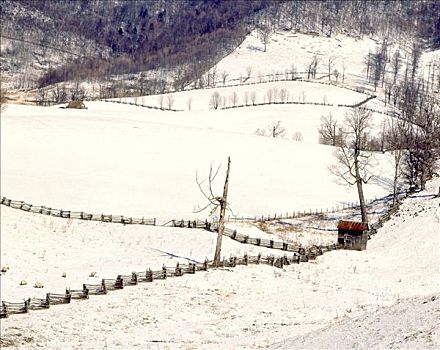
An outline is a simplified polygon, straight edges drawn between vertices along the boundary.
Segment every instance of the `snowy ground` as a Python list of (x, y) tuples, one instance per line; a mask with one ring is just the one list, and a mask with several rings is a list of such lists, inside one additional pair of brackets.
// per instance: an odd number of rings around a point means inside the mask
[[(204, 179), (212, 162), (225, 164), (228, 155), (232, 158), (229, 200), (237, 216), (255, 216), (332, 207), (357, 201), (356, 190), (339, 184), (329, 175), (328, 166), (333, 163), (333, 148), (317, 144), (317, 128), (321, 116), (330, 112), (340, 121), (348, 109), (331, 106), (265, 106), (213, 111), (208, 105), (212, 92), (218, 90), (228, 105), (235, 90), (241, 104), (246, 93), (257, 92), (257, 102), (263, 102), (269, 90), (286, 88), (291, 100), (352, 104), (364, 100), (366, 95), (339, 88), (305, 82), (275, 82), (262, 84), (173, 94), (174, 106), (184, 112), (161, 111), (107, 102), (90, 102), (88, 111), (12, 105), (1, 116), (1, 188), (3, 196), (60, 209), (153, 218), (163, 222), (173, 219), (205, 218), (209, 213), (194, 213), (194, 208), (206, 204), (195, 182), (196, 171)], [(440, 180), (436, 179), (425, 192), (407, 200), (398, 215), (388, 222), (368, 244), (367, 252), (332, 251), (310, 263), (286, 267), (282, 270), (266, 266), (253, 266), (219, 270), (141, 285), (41, 312), (13, 316), (1, 322), (1, 345), (25, 349), (39, 347), (50, 349), (205, 348), (316, 348), (315, 337), (323, 337), (322, 347), (335, 347), (330, 334), (335, 332), (342, 348), (359, 347), (438, 347), (438, 316), (433, 308), (438, 305), (439, 283), (440, 250), (439, 199), (422, 196), (438, 192)], [(1, 278), (1, 299), (10, 301), (81, 286), (95, 270), (99, 278), (111, 278), (150, 267), (173, 266), (177, 261), (202, 260), (213, 255), (215, 235), (202, 231), (76, 221), (31, 214), (1, 206), (1, 262), (11, 267)], [(252, 35), (232, 54), (219, 63), (218, 72), (226, 69), (233, 80), (243, 75), (248, 64), (253, 67), (252, 81), (258, 80), (258, 74), (284, 73), (293, 63), (300, 72), (315, 52), (320, 55), (322, 64), (329, 55), (337, 55), (335, 66), (341, 71), (344, 62), (350, 75), (346, 80), (354, 87), (365, 87), (362, 59), (376, 43), (372, 39), (359, 40), (338, 36), (330, 39), (290, 33), (276, 34), (265, 53)], [(378, 154), (373, 169), (380, 176), (365, 188), (367, 200), (391, 193), (392, 162), (390, 156)], [(283, 223), (300, 227), (301, 232), (274, 232), (279, 236), (300, 241), (335, 240), (335, 232), (310, 234), (309, 227), (321, 223), (313, 217)], [(254, 135), (256, 130), (279, 120), (287, 128), (285, 139), (272, 139)], [(266, 252), (270, 250), (241, 244), (224, 238), (223, 255)], [(268, 237), (259, 227), (231, 222), (227, 225), (252, 236)], [(355, 334), (349, 319), (374, 333), (369, 343)], [(424, 315), (401, 324), (401, 331), (387, 331), (390, 322), (407, 318), (412, 311)], [(158, 106), (158, 96), (138, 98), (138, 102)], [(380, 101), (372, 100), (368, 105), (381, 110), (385, 107)], [(291, 140), (294, 132), (302, 132), (303, 142)], [(380, 114), (374, 116), (376, 128), (385, 120)], [(41, 291), (31, 287), (40, 280), (46, 285)], [(214, 187), (220, 194), (223, 177)], [(28, 286), (17, 286), (22, 279), (28, 281)], [(394, 319), (387, 312), (402, 313)]]
[[(134, 98), (123, 98), (121, 101), (133, 102), (167, 109), (170, 107), (167, 102), (168, 96), (172, 96), (173, 100), (172, 109), (198, 111), (205, 111), (213, 108), (210, 105), (211, 96), (214, 92), (218, 92), (221, 98), (219, 108), (228, 107), (239, 105), (252, 104), (251, 94), (255, 93), (255, 103), (283, 102), (281, 98), (281, 91), (285, 90), (284, 102), (290, 102), (324, 103), (333, 105), (342, 104), (354, 104), (359, 103), (369, 97), (368, 95), (335, 86), (316, 83), (312, 82), (294, 81), (279, 81), (273, 82), (260, 83), (253, 85), (245, 85), (225, 87), (220, 87), (213, 89), (200, 89), (173, 93), (171, 94), (146, 96)], [(231, 101), (234, 93), (238, 94), (235, 104)], [(272, 96), (269, 100), (268, 91), (272, 91)], [(191, 105), (189, 109), (188, 102), (189, 98), (191, 101)], [(163, 96), (163, 105), (159, 104)], [(113, 100), (118, 101), (121, 99), (114, 99)]]
[[(195, 207), (205, 205), (205, 201), (196, 184), (196, 172), (202, 180), (207, 177), (210, 164), (225, 164), (228, 156), (232, 159), (229, 200), (235, 214), (251, 216), (330, 207), (343, 202), (355, 202), (357, 195), (356, 190), (337, 183), (329, 173), (328, 166), (333, 164), (333, 148), (312, 142), (297, 142), (290, 139), (276, 139), (254, 135), (254, 128), (259, 124), (263, 128), (276, 118), (277, 108), (265, 115), (261, 112), (261, 121), (251, 123), (248, 130), (244, 126), (251, 118), (251, 114), (227, 111), (212, 114), (211, 123), (198, 123), (200, 116), (190, 117), (191, 113), (173, 114), (170, 118), (161, 111), (153, 111), (140, 107), (101, 102), (89, 103), (89, 110), (78, 110), (12, 105), (2, 115), (1, 142), (1, 169), (2, 195), (14, 199), (23, 200), (35, 205), (45, 205), (59, 209), (142, 217), (165, 220), (195, 217), (204, 219), (209, 213), (194, 214)], [(376, 154), (375, 168), (380, 180), (366, 186), (366, 198), (371, 199), (389, 194), (393, 168), (389, 155)], [(314, 121), (303, 126), (304, 135), (316, 135), (316, 123), (320, 114), (311, 108)], [(291, 119), (299, 118), (298, 125), (305, 118), (300, 114), (294, 114), (292, 109)], [(222, 186), (220, 177), (215, 188), (220, 193)], [(223, 166), (219, 175), (223, 178), (225, 170)], [(308, 113), (306, 107), (298, 112)], [(245, 121), (236, 123), (244, 115)], [(281, 118), (288, 119), (288, 112)], [(175, 118), (182, 118), (178, 124)]]
[(294, 348), (309, 349), (363, 349), (367, 348), (384, 349), (438, 349), (440, 345), (440, 294), (436, 295), (399, 300), (396, 304), (372, 311), (353, 317), (348, 314), (344, 315), (328, 326), (298, 337), (289, 339), (276, 344), (269, 348), (274, 349), (290, 349)]
[[(220, 270), (135, 286), (103, 296), (91, 297), (89, 301), (74, 302), (69, 305), (54, 307), (46, 311), (13, 316), (1, 322), (2, 344), (24, 349), (36, 346), (53, 349), (70, 348), (74, 349), (179, 348), (265, 348), (273, 343), (278, 348), (302, 347), (308, 349), (316, 349), (313, 335), (290, 339), (315, 331), (325, 336), (323, 346), (333, 347), (334, 341), (328, 333), (335, 328), (335, 334), (347, 333), (338, 348), (356, 347), (355, 341), (367, 339), (363, 331), (360, 336), (357, 328), (346, 328), (347, 317), (354, 318), (355, 322), (379, 333), (370, 334), (369, 344), (379, 347), (409, 347), (416, 344), (419, 348), (438, 348), (438, 316), (435, 310), (438, 300), (427, 305), (420, 302), (420, 296), (425, 300), (439, 294), (440, 238), (440, 200), (421, 196), (435, 193), (440, 183), (438, 179), (430, 184), (427, 191), (405, 201), (398, 215), (392, 218), (368, 244), (368, 251), (335, 251), (324, 254), (314, 262), (288, 266), (281, 270), (265, 266), (254, 266)], [(399, 324), (401, 330), (392, 330), (393, 336), (387, 334), (386, 329), (393, 320), (407, 317), (412, 311), (419, 315)], [(57, 239), (44, 241), (48, 251), (69, 250), (67, 243), (63, 249)], [(380, 307), (389, 307), (390, 312), (402, 314), (393, 317)], [(114, 233), (119, 226), (122, 235), (126, 236), (126, 227), (115, 225)], [(26, 223), (16, 222), (18, 232), (26, 227)], [(56, 227), (54, 237), (63, 236)], [(419, 301), (404, 300), (418, 296)], [(172, 247), (178, 247), (181, 241), (177, 240)], [(183, 235), (188, 231), (175, 231)], [(423, 338), (421, 331), (428, 334)]]
[[(1, 276), (1, 300), (18, 302), (27, 297), (45, 297), (46, 292), (63, 293), (67, 287), (73, 289), (82, 289), (82, 283), (100, 283), (102, 278), (116, 278), (117, 274), (128, 275), (135, 271), (160, 270), (164, 264), (168, 267), (175, 267), (177, 262), (186, 264), (195, 261), (201, 263), (207, 258), (213, 259), (216, 239), (216, 233), (198, 229), (188, 229), (116, 224), (57, 218), (22, 211), (2, 206), (1, 213), (2, 237), (1, 246), (3, 266), (8, 265), (10, 270)], [(281, 255), (282, 252), (250, 245), (244, 245), (225, 237), (222, 252), (224, 257), (250, 255)], [(254, 237), (269, 238), (264, 232), (258, 230), (249, 233)], [(44, 289), (33, 289), (36, 281), (44, 284)], [(95, 278), (89, 278), (90, 272), (96, 272)], [(27, 285), (19, 285), (22, 280), (26, 281)]]

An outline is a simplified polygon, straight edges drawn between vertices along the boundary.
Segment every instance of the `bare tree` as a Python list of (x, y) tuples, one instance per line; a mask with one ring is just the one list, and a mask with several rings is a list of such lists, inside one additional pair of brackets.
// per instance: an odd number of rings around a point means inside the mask
[(346, 82), (345, 81), (345, 77), (346, 67), (347, 69), (345, 61), (343, 61), (342, 66), (342, 83)]
[(71, 100), (75, 101), (78, 100), (84, 100), (86, 96), (85, 90), (81, 87), (81, 83), (79, 81), (75, 81), (73, 86), (70, 92), (71, 92)]
[(163, 109), (164, 97), (163, 95), (159, 95), (158, 98), (159, 104), (159, 108), (162, 109)]
[(250, 99), (253, 105), (257, 104), (256, 103), (256, 93), (257, 92), (253, 91), (250, 93)]
[(67, 92), (65, 88), (65, 86), (60, 86), (58, 83), (52, 91), (51, 90), (52, 95), (52, 99), (55, 104), (63, 103), (67, 102)]
[(216, 91), (212, 93), (209, 104), (211, 108), (215, 109), (216, 111), (219, 107), (221, 102), (221, 96), (219, 92)]
[(393, 58), (392, 56), (391, 64), (393, 76), (393, 85), (395, 85), (397, 81), (397, 77), (401, 66), (401, 60), (400, 51), (398, 50), (397, 49), (394, 53)]
[(365, 138), (370, 129), (371, 119), (371, 112), (357, 108), (346, 114), (344, 125), (345, 127), (344, 132), (346, 136), (346, 146), (341, 146), (339, 150), (335, 152), (336, 164), (330, 167), (331, 172), (350, 186), (356, 185), (358, 193), (361, 212), (362, 222), (368, 223), (368, 218), (366, 204), (363, 189), (363, 185), (369, 182), (373, 177), (370, 170), (371, 165), (370, 163), (371, 153), (363, 151), (365, 142)]
[(266, 136), (274, 138), (281, 138), (285, 136), (286, 129), (281, 125), (281, 121), (277, 121), (269, 125), (264, 129), (258, 129), (254, 132), (259, 136)]
[(291, 76), (291, 80), (294, 80), (296, 78), (297, 72), (295, 65), (292, 64), (290, 70)]
[(246, 91), (244, 93), (244, 101), (246, 106), (248, 105), (249, 101), (249, 93), (250, 92)]
[(318, 129), (320, 136), (320, 142), (323, 144), (335, 146), (342, 146), (341, 134), (339, 133), (339, 129), (338, 124), (336, 118), (335, 120), (330, 112), (327, 116), (321, 116), (321, 123)]
[(273, 101), (275, 104), (279, 96), (279, 92), (278, 88), (274, 87), (273, 90)]
[(333, 75), (335, 76), (336, 82), (338, 82), (338, 78), (340, 74), (338, 70), (336, 69), (333, 70)]
[(246, 80), (247, 80), (251, 77), (252, 71), (252, 66), (247, 66), (246, 69)]
[(222, 81), (223, 85), (224, 86), (225, 86), (228, 75), (229, 74), (225, 71), (222, 71), (221, 76)]
[(230, 101), (231, 105), (235, 107), (236, 105), (237, 107), (238, 101), (238, 95), (236, 91), (234, 91), (230, 97)]
[(211, 76), (212, 86), (216, 87), (215, 86), (215, 83), (217, 75), (217, 66), (214, 66), (211, 70)]
[(36, 99), (38, 105), (42, 106), (46, 106), (49, 102), (48, 95), (49, 97), (48, 89), (46, 88), (39, 88), (37, 92)]
[(273, 89), (269, 89), (266, 94), (267, 95), (268, 103), (271, 104), (274, 100), (274, 93)]
[(192, 98), (190, 97), (188, 97), (187, 101), (187, 105), (188, 111), (191, 111), (192, 107)]
[(402, 174), (401, 163), (404, 153), (406, 128), (408, 127), (408, 123), (404, 121), (392, 119), (388, 121), (388, 129), (386, 135), (386, 143), (390, 150), (393, 155), (394, 161), (393, 191), (393, 206), (398, 202), (397, 194), (398, 195), (397, 191), (398, 181)]
[(258, 31), (258, 36), (260, 39), (264, 47), (263, 53), (264, 52), (266, 52), (267, 46), (268, 42), (269, 43), (273, 33), (269, 26), (261, 26)]
[(370, 82), (370, 73), (372, 65), (372, 55), (373, 55), (370, 51), (364, 59), (364, 63), (366, 67), (366, 73), (368, 81)]
[(316, 78), (317, 68), (319, 61), (319, 60), (316, 54), (312, 58), (312, 59), (306, 68), (307, 72), (307, 79), (309, 80), (310, 78), (314, 79)]
[(333, 65), (335, 58), (334, 56), (329, 56), (327, 61), (328, 73), (328, 78), (330, 82), (331, 80), (331, 73)]
[(167, 105), (169, 110), (171, 110), (173, 106), (174, 102), (174, 98), (172, 94), (168, 94), (170, 95), (167, 95)]
[(209, 175), (208, 182), (206, 186), (207, 190), (203, 188), (204, 182), (199, 180), (196, 174), (196, 181), (199, 188), (201, 192), (208, 202), (205, 207), (197, 210), (199, 212), (209, 209), (211, 215), (215, 213), (219, 208), (220, 212), (218, 224), (218, 232), (215, 252), (214, 259), (214, 264), (217, 268), (220, 265), (222, 238), (224, 232), (226, 211), (229, 208), (227, 196), (228, 196), (228, 192), (230, 169), (231, 161), (229, 156), (228, 159), (228, 163), (225, 181), (223, 189), (223, 196), (215, 196), (212, 187), (213, 182), (218, 174), (220, 167), (214, 172), (211, 164)]
[(295, 131), (292, 137), (292, 139), (295, 141), (303, 141), (303, 137), (301, 132), (299, 131)]
[(288, 91), (284, 88), (280, 90), (280, 94), (279, 92), (281, 102), (284, 103), (287, 101), (288, 97)]

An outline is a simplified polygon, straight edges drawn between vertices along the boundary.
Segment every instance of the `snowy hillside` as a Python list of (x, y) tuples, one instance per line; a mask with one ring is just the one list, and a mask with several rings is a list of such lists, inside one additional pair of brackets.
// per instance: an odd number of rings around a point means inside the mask
[[(390, 346), (401, 347), (435, 348), (439, 346), (436, 306), (440, 297), (439, 273), (440, 215), (439, 209), (440, 199), (433, 199), (432, 193), (437, 191), (440, 180), (429, 183), (428, 190), (405, 200), (399, 213), (387, 223), (369, 243), (366, 252), (334, 251), (321, 256), (313, 263), (286, 266), (283, 271), (264, 266), (238, 267), (234, 269), (215, 270), (146, 285), (142, 284), (116, 292), (44, 311), (11, 317), (1, 323), (2, 344), (23, 349), (36, 346), (57, 349), (68, 347), (74, 349), (110, 348), (114, 349), (139, 348), (260, 348), (276, 343), (275, 347), (285, 349), (294, 347), (316, 349), (315, 336), (323, 337), (320, 347), (340, 348), (364, 347), (365, 332), (356, 333), (358, 328), (346, 329), (345, 324), (355, 324), (380, 333), (376, 336), (370, 335), (368, 345), (381, 348)], [(116, 225), (111, 226), (111, 232), (105, 232), (105, 224), (79, 228), (83, 224), (42, 217), (17, 221), (13, 218), (26, 214), (8, 209), (2, 212), (2, 226), (5, 220), (11, 238), (14, 234), (17, 241), (26, 240), (30, 249), (23, 257), (37, 253), (36, 259), (52, 267), (46, 276), (52, 276), (54, 258), (61, 263), (66, 253), (80, 256), (92, 254), (74, 247), (73, 243), (83, 237), (84, 245), (94, 247), (98, 235), (85, 233), (98, 230), (108, 237), (114, 247), (121, 246), (120, 255), (114, 255), (114, 260), (132, 259), (133, 264), (143, 264), (159, 255), (154, 253), (150, 259), (144, 260), (151, 248), (166, 247), (170, 251), (201, 256), (200, 252), (186, 250), (190, 243), (196, 248), (203, 238), (204, 232), (171, 230), (159, 232), (156, 228), (149, 232), (161, 238), (151, 239), (150, 233), (134, 232), (132, 228)], [(5, 278), (9, 281), (17, 280), (27, 272), (27, 263), (35, 265), (30, 259), (26, 264), (12, 265)], [(246, 247), (231, 246), (226, 242), (225, 249), (232, 252), (243, 251)], [(391, 329), (387, 332), (388, 322), (399, 322), (400, 330)], [(109, 265), (103, 258), (100, 272)], [(105, 250), (96, 251), (97, 256), (105, 256)], [(47, 229), (44, 239), (37, 233)], [(143, 240), (149, 250), (141, 249)], [(417, 313), (401, 323), (412, 312)], [(161, 256), (165, 262), (170, 262), (166, 256)], [(340, 329), (347, 334), (341, 338)], [(418, 300), (405, 300), (418, 296)], [(394, 317), (385, 311), (396, 313)], [(129, 252), (124, 250), (132, 244)], [(182, 246), (182, 235), (186, 243)]]
[(352, 82), (356, 82), (355, 78), (362, 78), (363, 60), (369, 51), (373, 51), (378, 42), (367, 37), (363, 39), (358, 39), (340, 34), (329, 38), (322, 36), (283, 31), (274, 33), (264, 53), (264, 47), (256, 32), (252, 33), (235, 51), (219, 63), (217, 67), (218, 71), (227, 71), (231, 78), (246, 77), (246, 68), (251, 67), (252, 75), (256, 77), (260, 74), (264, 75), (278, 73), (283, 74), (287, 71), (291, 71), (293, 65), (298, 72), (304, 72), (315, 54), (319, 59), (319, 76), (322, 77), (329, 73), (325, 66), (330, 56), (334, 58), (334, 67), (342, 74), (344, 70), (351, 75)]
[[(197, 211), (207, 204), (195, 180), (207, 179), (210, 167), (222, 166), (213, 187), (215, 196), (221, 196), (227, 158), (232, 157), (228, 201), (232, 209), (226, 226), (252, 237), (289, 240), (303, 245), (336, 243), (336, 222), (341, 218), (358, 220), (359, 212), (352, 208), (323, 215), (330, 208), (351, 206), (359, 200), (357, 189), (340, 182), (328, 169), (335, 164), (335, 148), (318, 143), (321, 118), (331, 114), (341, 127), (345, 116), (358, 104), (374, 109), (370, 135), (379, 136), (390, 119), (380, 86), (375, 97), (364, 73), (365, 56), (379, 44), (372, 38), (357, 39), (340, 34), (330, 38), (284, 31), (273, 34), (265, 52), (255, 32), (216, 66), (215, 87), (195, 90), (188, 84), (183, 91), (158, 95), (113, 98), (106, 101), (85, 101), (87, 109), (67, 109), (62, 106), (9, 105), (1, 114), (1, 195), (32, 204), (67, 210), (158, 219), (157, 226), (127, 225), (51, 217), (1, 206), (1, 265), (10, 267), (1, 276), (1, 300), (17, 302), (30, 297), (43, 297), (49, 292), (63, 293), (65, 288), (80, 289), (83, 283), (94, 283), (123, 274), (213, 258), (217, 234), (203, 230), (165, 227), (173, 219), (218, 219), (207, 210)], [(408, 197), (397, 212), (369, 242), (366, 251), (335, 250), (306, 263), (285, 266), (281, 269), (259, 264), (218, 269), (142, 284), (43, 311), (11, 316), (1, 322), (1, 345), (13, 349), (45, 348), (50, 349), (157, 349), (352, 348), (440, 348), (437, 311), (440, 295), (440, 202), (438, 196), (440, 177), (428, 182), (426, 190)], [(367, 201), (388, 196), (393, 191), (394, 160), (390, 152), (373, 152), (370, 170), (376, 177), (363, 187)], [(283, 251), (243, 244), (224, 236), (222, 256), (267, 254), (282, 255)], [(235, 222), (233, 218), (315, 211), (315, 216), (259, 223)], [(386, 210), (390, 198), (369, 205), (371, 223)], [(319, 59), (317, 78), (306, 82), (305, 69), (315, 54)], [(257, 130), (270, 130), (278, 121), (285, 130), (284, 137), (260, 136)], [(326, 64), (330, 58), (340, 74), (337, 83), (333, 74), (330, 84)], [(285, 80), (294, 65), (300, 80)], [(421, 66), (428, 64), (437, 53), (430, 53), (421, 58)], [(211, 100), (217, 92), (219, 99), (215, 108)], [(228, 74), (224, 85), (220, 75)], [(40, 281), (45, 288), (33, 288)], [(399, 330), (389, 327), (399, 322)], [(92, 81), (82, 87), (92, 88)]]
[[(195, 214), (193, 209), (206, 203), (195, 182), (197, 171), (201, 179), (207, 177), (210, 163), (225, 164), (228, 155), (232, 160), (230, 203), (236, 215), (258, 215), (308, 209), (325, 208), (346, 202), (356, 202), (356, 190), (337, 183), (327, 169), (333, 162), (333, 147), (316, 144), (317, 133), (316, 127), (321, 112), (312, 112), (310, 122), (304, 123), (301, 115), (291, 110), (280, 115), (275, 107), (265, 116), (266, 107), (253, 117), (251, 111), (243, 114), (239, 110), (217, 111), (198, 114), (154, 111), (140, 107), (101, 102), (88, 103), (89, 110), (79, 110), (12, 105), (2, 114), (1, 147), (2, 169), (2, 196), (23, 200), (36, 205), (47, 205), (54, 208), (165, 219), (197, 217), (204, 219), (208, 213)], [(392, 166), (388, 155), (376, 154), (376, 171), (380, 180), (365, 187), (367, 200), (389, 194)], [(255, 135), (255, 129), (280, 119), (285, 121), (290, 133), (300, 130), (309, 142), (295, 142), (290, 138), (276, 139)], [(220, 180), (216, 185), (220, 191)]]

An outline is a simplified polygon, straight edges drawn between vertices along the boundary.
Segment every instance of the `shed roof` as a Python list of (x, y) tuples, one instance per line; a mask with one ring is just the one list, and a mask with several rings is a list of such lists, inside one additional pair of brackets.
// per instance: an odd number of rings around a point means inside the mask
[(342, 230), (359, 231), (363, 231), (368, 230), (368, 223), (358, 222), (350, 221), (340, 220), (338, 224), (337, 228)]

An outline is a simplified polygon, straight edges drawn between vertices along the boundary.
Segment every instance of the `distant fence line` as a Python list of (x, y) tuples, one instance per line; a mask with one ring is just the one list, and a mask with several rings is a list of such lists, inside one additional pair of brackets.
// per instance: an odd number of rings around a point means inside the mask
[[(36, 206), (20, 200), (13, 200), (5, 197), (1, 197), (0, 204), (16, 209), (19, 209), (28, 212), (69, 219), (75, 219), (91, 221), (97, 221), (109, 223), (117, 223), (127, 225), (131, 224), (138, 225), (158, 226), (157, 218), (142, 218), (130, 217), (122, 215), (102, 214), (94, 214), (81, 211), (75, 211), (56, 209), (45, 206)], [(255, 216), (251, 217), (247, 216), (237, 217), (232, 217), (228, 216), (226, 219), (227, 222), (241, 221), (250, 221), (261, 222), (275, 220), (282, 220), (299, 218), (314, 215), (333, 213), (348, 209), (356, 209), (360, 204), (353, 202), (346, 205), (339, 205), (328, 208), (322, 208), (312, 209), (281, 214)], [(183, 219), (179, 220), (173, 219), (160, 226), (167, 226), (183, 228), (210, 229), (212, 222), (206, 219), (202, 220), (198, 219), (188, 220)], [(378, 200), (377, 198), (367, 201), (368, 205)]]
[(54, 217), (78, 219), (92, 221), (99, 221), (111, 223), (130, 224), (146, 225), (155, 226), (156, 224), (156, 218), (151, 219), (143, 218), (136, 218), (119, 215), (97, 214), (93, 214), (80, 211), (75, 211), (56, 209), (44, 206), (36, 206), (22, 201), (9, 199), (5, 197), (1, 197), (1, 204), (15, 209), (19, 209), (28, 212), (52, 216)]
[(334, 107), (332, 106), (343, 107), (356, 108), (366, 103), (372, 99), (377, 97), (373, 95), (357, 103), (353, 104), (345, 104), (347, 105), (329, 103), (325, 102), (308, 102), (302, 101), (304, 102), (298, 101), (278, 101), (268, 102), (250, 103), (224, 107), (220, 108), (222, 110), (237, 108), (250, 107), (256, 106), (275, 105), (312, 105), (325, 106), (329, 106)]
[[(260, 222), (276, 220), (280, 220), (293, 219), (305, 217), (312, 215), (329, 214), (338, 212), (342, 210), (351, 209), (355, 209), (359, 207), (359, 202), (352, 202), (350, 203), (333, 206), (329, 208), (318, 208), (306, 210), (302, 210), (277, 214), (278, 213), (273, 214), (254, 216), (230, 217), (228, 216), (225, 221), (251, 221)], [(376, 201), (381, 200), (381, 198), (376, 198), (374, 199), (367, 200), (366, 204), (369, 205)]]
[[(206, 90), (219, 89), (233, 87), (257, 85), (274, 82), (295, 82), (293, 81), (325, 85), (348, 90), (367, 95), (370, 97), (377, 97), (366, 90), (358, 88), (354, 88), (344, 85), (340, 85), (334, 82), (326, 82), (317, 80), (313, 80), (299, 77), (289, 78), (282, 78), (278, 77), (286, 73), (281, 73), (279, 74), (269, 74), (261, 76), (269, 79), (251, 82), (245, 82), (250, 79), (256, 79), (257, 77), (252, 77), (246, 78), (241, 83), (210, 86), (206, 86), (202, 88), (187, 88), (183, 90), (174, 90), (158, 94), (144, 95), (147, 96), (157, 96), (174, 93), (198, 90)], [(126, 104), (164, 111), (182, 112), (182, 109), (173, 109), (163, 108), (131, 102), (113, 100), (117, 97), (111, 99), (100, 99), (104, 102), (108, 102)], [(297, 74), (307, 74), (307, 72), (297, 72)], [(229, 79), (228, 81), (238, 81), (239, 79)], [(123, 98), (135, 98), (131, 96), (120, 97)], [(328, 106), (333, 106), (333, 104), (321, 104)], [(309, 102), (304, 104), (314, 104)], [(290, 103), (293, 104), (302, 104), (300, 103)], [(231, 109), (235, 107), (227, 107)], [(137, 97), (142, 99), (142, 96)], [(221, 109), (227, 109), (226, 107)]]
[(263, 264), (273, 266), (278, 268), (282, 268), (286, 265), (297, 264), (315, 259), (317, 255), (324, 254), (324, 249), (308, 255), (296, 253), (289, 257), (287, 255), (276, 257), (272, 255), (263, 256), (261, 253), (256, 256), (249, 256), (246, 254), (242, 257), (233, 256), (227, 259), (223, 258), (217, 267), (212, 261), (206, 259), (203, 263), (176, 264), (176, 267), (169, 267), (163, 266), (162, 269), (154, 271), (149, 269), (139, 272), (134, 272), (130, 275), (119, 275), (114, 279), (102, 279), (100, 283), (93, 284), (89, 283), (84, 283), (82, 289), (74, 290), (66, 289), (65, 294), (53, 293), (46, 293), (46, 298), (30, 298), (26, 299), (22, 302), (10, 302), (2, 301), (0, 309), (0, 318), (4, 318), (14, 314), (23, 314), (27, 313), (31, 310), (40, 310), (47, 309), (54, 305), (68, 304), (75, 299), (81, 300), (88, 299), (90, 295), (104, 295), (111, 291), (120, 290), (128, 286), (134, 286), (140, 283), (147, 282), (152, 282), (155, 280), (165, 280), (171, 277), (178, 277), (188, 274), (194, 274), (199, 271), (207, 271), (211, 268), (243, 266), (254, 264)]
[[(372, 96), (373, 94), (365, 89), (357, 88), (350, 87), (346, 85), (341, 85), (338, 83), (333, 81), (327, 82), (318, 80), (328, 76), (328, 73), (322, 73), (317, 72), (318, 75), (322, 75), (322, 77), (314, 79), (309, 79), (300, 77), (300, 75), (306, 75), (309, 73), (305, 71), (303, 72), (296, 72), (294, 77), (286, 78), (286, 73), (278, 73), (262, 75), (261, 78), (267, 78), (265, 79), (261, 79), (258, 76), (244, 77), (242, 81), (238, 78), (232, 79), (227, 80), (230, 81), (238, 81), (238, 84), (225, 84), (223, 85), (221, 80), (217, 81), (216, 85), (212, 86), (206, 86), (202, 88), (187, 88), (181, 91), (205, 90), (214, 89), (218, 89), (231, 87), (246, 86), (262, 84), (272, 82), (282, 82), (297, 81), (309, 83), (314, 83), (324, 85), (328, 85)], [(248, 82), (247, 81), (253, 79), (259, 79), (258, 81)], [(290, 75), (293, 73), (287, 73)], [(175, 92), (180, 92), (178, 91), (172, 91)]]
[(123, 101), (111, 100), (105, 99), (100, 101), (105, 102), (106, 102), (122, 104), (132, 105), (145, 108), (158, 110), (165, 111), (181, 112), (185, 110), (181, 110), (169, 108), (161, 108), (159, 107), (142, 104), (137, 103), (133, 102)]

